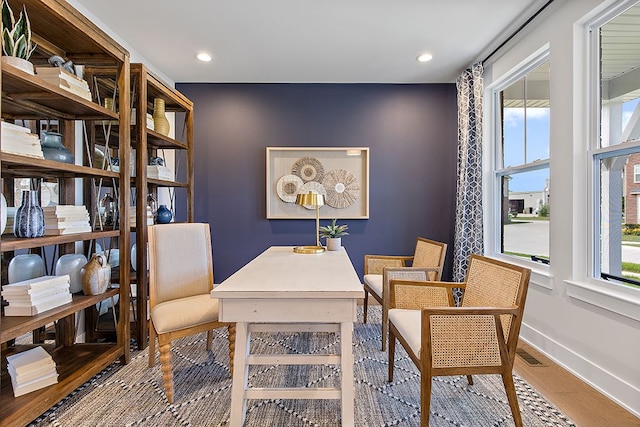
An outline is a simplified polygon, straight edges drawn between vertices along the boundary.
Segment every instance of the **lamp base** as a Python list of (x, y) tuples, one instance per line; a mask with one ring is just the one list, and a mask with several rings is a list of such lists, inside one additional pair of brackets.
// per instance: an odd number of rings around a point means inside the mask
[(293, 248), (293, 252), (297, 253), (306, 254), (316, 254), (323, 253), (326, 249), (322, 246), (298, 246)]

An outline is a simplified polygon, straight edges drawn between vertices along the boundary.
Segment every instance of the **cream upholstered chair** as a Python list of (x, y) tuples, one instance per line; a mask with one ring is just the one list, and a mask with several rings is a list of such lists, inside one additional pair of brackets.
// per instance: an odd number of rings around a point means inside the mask
[[(396, 337), (421, 372), (421, 426), (427, 427), (429, 422), (432, 376), (466, 375), (471, 386), (473, 382), (470, 375), (483, 374), (501, 374), (506, 393), (516, 426), (523, 426), (512, 375), (512, 371), (530, 276), (529, 269), (473, 254), (470, 259), (465, 283), (390, 281), (389, 337), (389, 381), (393, 381), (393, 368)], [(452, 306), (451, 288), (464, 288), (463, 299), (460, 307), (432, 307), (438, 303), (446, 305), (442, 290), (446, 290), (448, 302)], [(427, 305), (432, 308), (421, 308), (420, 303), (422, 299), (428, 299)]]
[[(420, 237), (417, 237), (416, 246), (413, 256), (365, 255), (364, 264), (364, 289), (365, 293), (363, 309), (363, 322), (367, 323), (368, 299), (370, 293), (382, 306), (382, 351), (386, 350), (386, 344), (388, 325), (388, 308), (389, 280), (393, 279), (416, 280), (440, 280), (446, 254), (447, 244)], [(407, 267), (407, 262), (411, 262), (411, 268)]]
[(225, 326), (229, 328), (229, 342), (230, 366), (233, 370), (233, 351), (235, 347), (235, 324), (218, 322), (218, 300), (210, 297), (210, 292), (213, 288), (213, 268), (211, 242), (209, 225), (200, 223), (172, 223), (148, 227), (149, 257), (150, 333), (149, 356), (149, 367), (155, 365), (155, 339), (157, 335), (158, 340), (165, 392), (168, 402), (173, 403), (174, 395), (173, 370), (171, 352), (171, 342), (175, 339), (207, 331), (206, 349), (211, 350), (213, 335), (213, 329)]

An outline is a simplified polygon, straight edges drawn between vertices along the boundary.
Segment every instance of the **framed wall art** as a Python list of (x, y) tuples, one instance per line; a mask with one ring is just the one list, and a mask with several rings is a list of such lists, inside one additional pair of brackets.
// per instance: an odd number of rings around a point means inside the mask
[(310, 148), (288, 147), (266, 147), (266, 207), (268, 219), (296, 219), (315, 218), (315, 207), (297, 206), (295, 202), (297, 194), (311, 192), (325, 195), (325, 205), (319, 209), (320, 218), (327, 219), (337, 218), (342, 219), (368, 219), (369, 212), (369, 147), (326, 147)]

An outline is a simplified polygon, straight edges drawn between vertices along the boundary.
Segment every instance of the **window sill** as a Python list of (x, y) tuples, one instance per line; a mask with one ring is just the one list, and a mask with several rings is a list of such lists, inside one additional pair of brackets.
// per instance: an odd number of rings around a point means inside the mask
[(640, 290), (622, 285), (614, 284), (599, 280), (592, 282), (582, 282), (565, 280), (567, 287), (567, 293), (569, 297), (588, 303), (612, 312), (635, 320), (640, 322)]

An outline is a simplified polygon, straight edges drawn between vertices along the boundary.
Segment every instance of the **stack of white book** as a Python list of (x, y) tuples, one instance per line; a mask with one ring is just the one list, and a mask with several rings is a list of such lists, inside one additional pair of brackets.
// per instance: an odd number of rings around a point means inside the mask
[(25, 127), (2, 121), (1, 126), (2, 152), (38, 158), (44, 158), (40, 142), (38, 135), (31, 133), (30, 129)]
[(90, 101), (92, 100), (91, 93), (87, 82), (61, 67), (36, 67), (36, 73), (38, 77), (61, 88)]
[(10, 304), (4, 308), (4, 316), (33, 316), (56, 307), (66, 304), (72, 301), (72, 296), (70, 292), (70, 275), (62, 275), (60, 276), (43, 276), (14, 283), (2, 286), (2, 298)]
[(147, 177), (149, 178), (165, 180), (173, 181), (175, 178), (172, 170), (166, 166), (154, 165), (147, 165)]
[[(132, 227), (136, 227), (136, 206), (132, 206), (130, 209), (129, 213), (130, 223)], [(153, 213), (151, 209), (151, 207), (147, 206), (146, 209), (146, 224), (149, 225), (153, 225), (154, 223)]]
[(84, 205), (56, 205), (43, 207), (45, 227), (45, 235), (63, 235), (87, 232), (93, 231), (90, 225), (90, 218), (87, 210)]
[(7, 367), (11, 380), (15, 397), (40, 389), (58, 382), (58, 375), (55, 363), (52, 358), (42, 347), (39, 346), (32, 349), (19, 353), (7, 356), (8, 363)]

